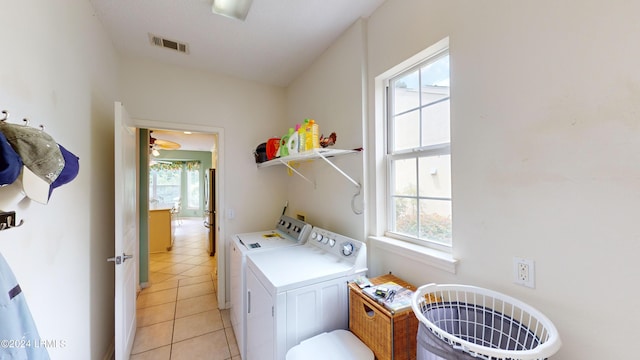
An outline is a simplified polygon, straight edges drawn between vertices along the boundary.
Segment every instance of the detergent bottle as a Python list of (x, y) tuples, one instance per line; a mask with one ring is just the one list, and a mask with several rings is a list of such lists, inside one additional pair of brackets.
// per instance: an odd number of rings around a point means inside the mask
[(305, 119), (302, 125), (298, 128), (299, 144), (299, 152), (303, 152), (307, 150), (306, 145), (306, 130), (305, 130), (308, 123), (309, 119)]
[(280, 157), (284, 157), (289, 155), (288, 147), (289, 143), (289, 138), (291, 134), (293, 134), (294, 130), (293, 128), (289, 128), (289, 132), (288, 133), (281, 137), (279, 149), (279, 153)]
[(320, 147), (319, 142), (319, 126), (314, 122), (316, 120), (310, 119), (305, 127), (305, 146), (306, 150), (311, 150)]
[(289, 130), (289, 136), (287, 146), (289, 155), (293, 155), (298, 153), (299, 143), (299, 136), (298, 131), (295, 130), (291, 128)]

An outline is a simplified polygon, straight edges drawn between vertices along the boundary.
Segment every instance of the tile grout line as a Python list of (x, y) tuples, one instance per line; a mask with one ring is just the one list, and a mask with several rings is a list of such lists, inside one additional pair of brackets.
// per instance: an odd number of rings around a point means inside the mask
[(177, 311), (178, 295), (180, 285), (180, 281), (178, 279), (176, 294), (176, 299), (174, 307), (173, 323), (172, 330), (172, 334), (171, 341), (169, 345), (169, 360), (171, 360), (171, 359), (173, 355), (173, 345), (174, 343), (173, 339), (175, 334), (176, 316)]

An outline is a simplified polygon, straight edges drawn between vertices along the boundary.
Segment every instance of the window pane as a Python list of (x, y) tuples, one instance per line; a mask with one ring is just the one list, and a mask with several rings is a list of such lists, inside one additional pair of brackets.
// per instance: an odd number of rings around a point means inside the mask
[(415, 71), (401, 78), (399, 78), (393, 82), (393, 115), (398, 114), (408, 110), (418, 108), (419, 104), (418, 87), (419, 87), (418, 76), (418, 71)]
[(407, 159), (405, 160), (397, 160), (393, 161), (394, 175), (395, 175), (394, 182), (393, 195), (417, 196), (416, 175), (416, 159)]
[(394, 119), (393, 126), (394, 142), (393, 151), (408, 149), (420, 146), (420, 114), (418, 110), (395, 117)]
[[(155, 191), (153, 200), (157, 201), (156, 206), (158, 208), (171, 208), (174, 204), (174, 203), (180, 199), (181, 177), (181, 169), (168, 169), (170, 168), (154, 170), (152, 166), (151, 173), (155, 172)], [(154, 174), (150, 174), (150, 178), (154, 176)]]
[(394, 205), (395, 213), (394, 215), (395, 227), (394, 231), (400, 233), (414, 237), (418, 237), (417, 210), (417, 199), (398, 198), (394, 198)]
[(422, 109), (422, 146), (449, 143), (450, 141), (450, 123), (449, 100), (438, 102)]
[(187, 173), (187, 182), (188, 190), (187, 194), (188, 198), (188, 209), (200, 209), (200, 176), (199, 178), (200, 173), (199, 169), (190, 169)]
[(423, 157), (418, 160), (419, 176), (419, 196), (422, 197), (451, 198), (451, 174), (450, 155), (441, 155), (437, 156)]
[(443, 56), (434, 62), (428, 64), (421, 69), (421, 82), (423, 87), (435, 86), (439, 86), (450, 87), (450, 81), (449, 55)]
[(451, 245), (452, 241), (451, 210), (451, 201), (439, 200), (420, 200), (420, 233), (419, 238), (429, 240), (448, 245)]

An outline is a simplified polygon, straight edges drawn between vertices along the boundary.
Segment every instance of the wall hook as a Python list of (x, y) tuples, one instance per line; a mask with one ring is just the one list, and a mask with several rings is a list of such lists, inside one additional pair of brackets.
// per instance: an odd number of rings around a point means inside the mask
[(0, 212), (0, 231), (5, 230), (12, 228), (16, 228), (22, 226), (24, 223), (24, 219), (21, 219), (16, 225), (16, 212), (14, 211), (10, 211), (8, 212)]
[(5, 116), (1, 119), (0, 120), (1, 122), (5, 122), (8, 118), (9, 116), (9, 112), (6, 110), (2, 110), (2, 114)]

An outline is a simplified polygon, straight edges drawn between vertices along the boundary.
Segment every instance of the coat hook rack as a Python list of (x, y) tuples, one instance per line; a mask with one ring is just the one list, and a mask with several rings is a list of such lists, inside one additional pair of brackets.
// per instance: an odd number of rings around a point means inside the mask
[(16, 225), (16, 212), (14, 211), (10, 211), (8, 212), (0, 212), (0, 231), (19, 227), (23, 225), (24, 223), (24, 219), (21, 219)]

